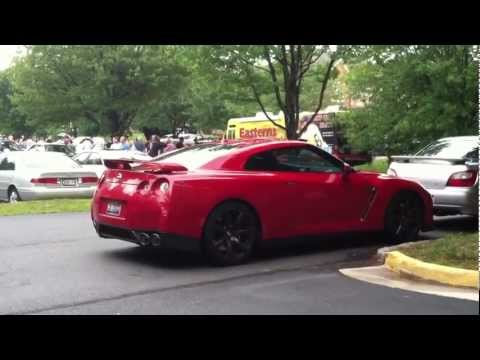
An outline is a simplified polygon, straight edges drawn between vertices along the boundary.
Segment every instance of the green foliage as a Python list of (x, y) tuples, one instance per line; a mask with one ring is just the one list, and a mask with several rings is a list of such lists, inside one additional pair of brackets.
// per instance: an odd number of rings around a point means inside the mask
[(11, 81), (9, 71), (0, 72), (0, 133), (8, 134), (8, 135), (12, 134), (16, 137), (23, 135), (28, 136), (32, 134), (34, 129), (27, 124), (26, 117), (19, 113), (16, 107), (12, 104), (11, 99), (14, 90)]
[(59, 213), (76, 212), (86, 212), (90, 211), (91, 199), (54, 199), (50, 200), (24, 201), (13, 203), (0, 203), (0, 216), (28, 215), (37, 214)]
[(13, 79), (16, 91), (11, 101), (26, 115), (32, 125), (37, 127), (53, 124), (65, 126), (71, 123), (76, 127), (83, 128), (85, 132), (107, 134), (121, 134), (128, 132), (138, 112), (153, 101), (158, 100), (175, 90), (177, 79), (177, 65), (170, 58), (173, 48), (168, 46), (100, 45), (90, 46), (68, 45), (63, 46), (53, 45), (44, 46), (37, 45), (30, 47), (27, 56), (17, 63), (13, 70)]
[(357, 49), (357, 62), (348, 76), (347, 84), (354, 97), (364, 99), (367, 103), (365, 108), (352, 111), (340, 118), (347, 127), (347, 136), (352, 144), (360, 149), (373, 150), (387, 154), (395, 154), (412, 152), (435, 139), (445, 136), (468, 135), (477, 134), (477, 107), (478, 91), (476, 66), (472, 57), (472, 48), (468, 46), (372, 46)]
[(389, 164), (387, 159), (376, 159), (378, 160), (374, 160), (370, 163), (359, 165), (355, 167), (356, 170), (363, 171), (369, 171), (373, 172), (386, 173), (386, 172), (388, 168)]
[[(448, 135), (477, 134), (476, 118), (478, 93), (476, 68), (473, 59), (474, 47), (463, 46), (339, 46), (333, 51), (326, 46), (226, 45), (193, 46), (113, 45), (36, 45), (28, 48), (28, 54), (7, 71), (0, 73), (0, 132), (18, 135), (45, 135), (76, 128), (81, 135), (116, 135), (145, 127), (159, 128), (169, 132), (186, 124), (202, 130), (224, 129), (228, 118), (250, 115), (262, 111), (259, 100), (267, 111), (276, 113), (282, 109), (290, 121), (299, 111), (314, 111), (318, 105), (322, 84), (326, 84), (322, 106), (342, 103), (347, 96), (366, 100), (367, 107), (342, 114), (339, 118), (353, 147), (360, 150), (373, 150), (386, 155), (413, 151), (431, 140)], [(334, 68), (326, 79), (327, 64), (332, 57), (343, 60), (352, 69), (345, 80), (338, 78)], [(297, 130), (294, 123), (290, 128), (290, 136)], [(272, 77), (272, 68), (276, 75), (276, 82)], [(268, 52), (272, 67), (268, 65)]]
[(328, 83), (335, 73), (330, 71), (335, 60), (344, 54), (344, 47), (337, 47), (336, 51), (325, 45), (227, 45), (209, 47), (205, 52), (204, 57), (213, 69), (217, 72), (223, 74), (224, 79), (229, 79), (224, 83), (237, 84), (237, 90), (230, 93), (238, 104), (245, 99), (244, 104), (249, 106), (254, 112), (262, 111), (275, 113), (279, 111), (284, 113), (288, 138), (294, 139), (300, 136), (297, 132), (298, 127), (299, 113), (307, 108), (314, 111), (321, 108), (325, 101), (323, 87), (327, 88)]
[(443, 238), (424, 244), (419, 244), (400, 250), (406, 255), (425, 262), (473, 270), (478, 270), (479, 232), (465, 233), (449, 233)]

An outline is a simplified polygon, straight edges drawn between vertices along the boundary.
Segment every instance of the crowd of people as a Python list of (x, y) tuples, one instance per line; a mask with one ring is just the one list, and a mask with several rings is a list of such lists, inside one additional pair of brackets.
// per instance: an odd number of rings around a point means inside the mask
[(59, 137), (55, 140), (50, 137), (46, 138), (38, 137), (30, 137), (20, 136), (16, 139), (12, 134), (7, 137), (0, 137), (0, 139), (12, 144), (16, 150), (25, 150), (36, 144), (52, 143), (53, 144), (62, 144), (72, 147), (78, 153), (95, 149), (100, 150), (120, 150), (141, 152), (150, 155), (152, 158), (161, 154), (185, 147), (191, 144), (185, 144), (183, 137), (174, 140), (170, 138), (162, 141), (158, 135), (152, 135), (149, 140), (138, 138), (131, 139), (127, 136), (116, 137), (116, 136), (111, 137), (111, 141), (107, 141), (103, 138), (97, 137), (92, 138), (88, 137), (76, 138), (66, 135)]
[(163, 143), (158, 135), (152, 135), (150, 139), (146, 141), (138, 138), (131, 140), (126, 136), (116, 137), (112, 137), (112, 141), (106, 145), (108, 149), (113, 150), (127, 150), (140, 152), (145, 153), (152, 157), (155, 157), (161, 154), (185, 147), (184, 139), (181, 136), (175, 144), (171, 138), (167, 138)]

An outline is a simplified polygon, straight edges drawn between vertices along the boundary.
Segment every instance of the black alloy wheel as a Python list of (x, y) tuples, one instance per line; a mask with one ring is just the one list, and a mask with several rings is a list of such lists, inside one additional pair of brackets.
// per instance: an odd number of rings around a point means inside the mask
[(260, 236), (260, 229), (258, 220), (256, 214), (245, 204), (238, 202), (229, 202), (220, 205), (210, 214), (205, 226), (202, 247), (203, 251), (207, 258), (212, 264), (222, 266), (234, 265), (244, 263), (249, 259)]
[(385, 233), (386, 239), (389, 243), (396, 244), (413, 241), (417, 239), (422, 224), (423, 208), (420, 199), (412, 193), (407, 192), (403, 192), (396, 195), (392, 200), (387, 208), (385, 220)]

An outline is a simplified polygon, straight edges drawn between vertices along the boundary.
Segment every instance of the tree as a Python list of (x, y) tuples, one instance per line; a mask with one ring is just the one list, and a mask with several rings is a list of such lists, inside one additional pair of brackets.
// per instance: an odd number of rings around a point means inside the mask
[[(229, 75), (250, 89), (254, 98), (265, 115), (274, 125), (285, 130), (289, 139), (296, 139), (305, 131), (323, 105), (327, 86), (334, 73), (334, 66), (337, 60), (345, 53), (347, 48), (341, 47), (335, 48), (331, 46), (299, 45), (247, 46), (217, 46), (210, 55), (216, 59), (216, 69)], [(301, 98), (304, 81), (313, 68), (323, 74), (318, 80), (317, 97), (313, 116), (298, 132), (299, 118), (302, 103)], [(268, 114), (265, 97), (269, 103), (274, 105), (284, 113), (286, 126), (282, 126), (273, 121)]]
[(34, 126), (44, 126), (48, 124), (56, 124), (65, 125), (72, 122), (78, 127), (88, 128), (93, 132), (104, 134), (121, 135), (129, 131), (137, 115), (143, 106), (159, 99), (170, 91), (175, 84), (171, 79), (175, 77), (175, 64), (169, 60), (172, 48), (168, 46), (102, 45), (89, 46), (69, 45), (54, 45), (44, 46), (36, 45), (29, 48), (27, 55), (16, 64), (13, 70), (13, 81), (16, 91), (12, 100), (22, 113), (26, 114)]
[(361, 149), (370, 150), (391, 154), (414, 151), (435, 139), (446, 136), (466, 135), (477, 134), (478, 99), (477, 70), (473, 58), (472, 46), (400, 46), (368, 46), (356, 48), (357, 64), (353, 66), (347, 81), (350, 91), (356, 96), (365, 100), (366, 104), (365, 108), (352, 111), (343, 120), (347, 128), (347, 135), (353, 145)]
[(0, 133), (5, 133), (12, 134), (16, 137), (23, 135), (28, 136), (32, 135), (33, 131), (33, 128), (29, 126), (25, 116), (20, 113), (16, 107), (12, 104), (11, 100), (14, 90), (10, 78), (10, 72), (7, 70), (0, 72)]

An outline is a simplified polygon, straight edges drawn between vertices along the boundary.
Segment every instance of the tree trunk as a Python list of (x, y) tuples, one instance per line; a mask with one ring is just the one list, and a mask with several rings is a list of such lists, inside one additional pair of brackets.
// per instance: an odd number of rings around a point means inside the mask
[(107, 116), (108, 121), (110, 129), (109, 129), (113, 137), (114, 136), (123, 136), (125, 131), (121, 123), (121, 115), (119, 111), (115, 110), (110, 110), (112, 111), (108, 111)]

